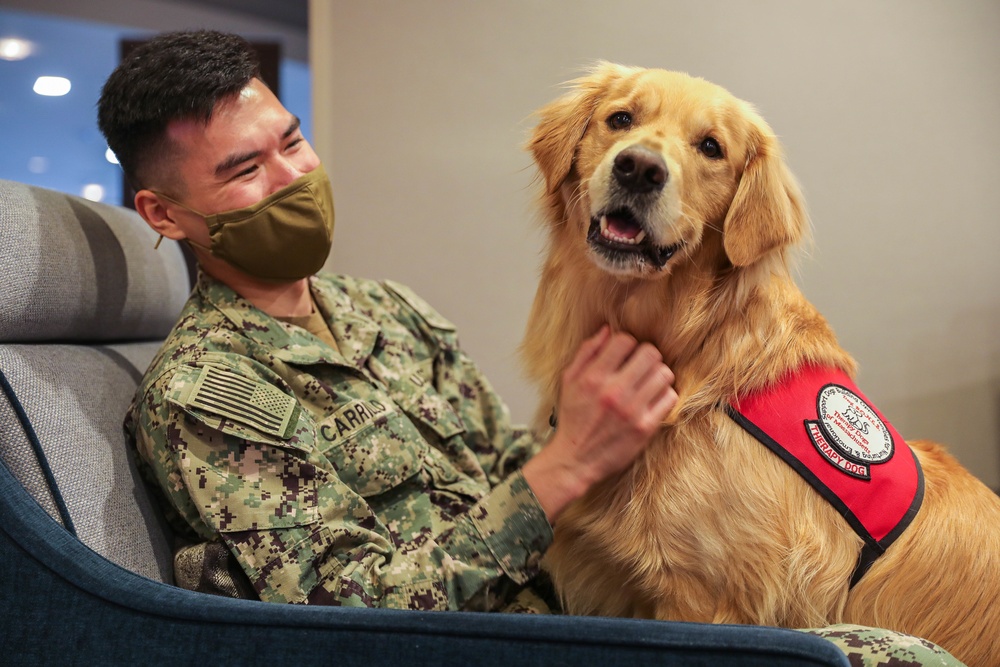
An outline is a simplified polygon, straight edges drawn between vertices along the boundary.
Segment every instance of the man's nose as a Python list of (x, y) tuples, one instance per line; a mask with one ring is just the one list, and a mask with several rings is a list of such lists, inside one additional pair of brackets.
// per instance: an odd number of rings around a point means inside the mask
[(272, 193), (283, 188), (310, 171), (303, 165), (297, 163), (291, 160), (279, 158), (271, 167), (271, 191)]

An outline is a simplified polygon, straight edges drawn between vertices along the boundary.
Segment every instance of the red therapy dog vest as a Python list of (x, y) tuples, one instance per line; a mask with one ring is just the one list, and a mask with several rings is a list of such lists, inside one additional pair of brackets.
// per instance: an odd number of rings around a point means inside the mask
[(876, 560), (912, 521), (922, 502), (924, 488), (921, 468), (913, 452), (899, 434), (863, 395), (847, 375), (840, 370), (808, 367), (786, 377), (775, 386), (735, 401), (728, 408), (729, 415), (742, 427), (786, 462), (836, 508), (865, 543), (851, 581), (852, 587)]

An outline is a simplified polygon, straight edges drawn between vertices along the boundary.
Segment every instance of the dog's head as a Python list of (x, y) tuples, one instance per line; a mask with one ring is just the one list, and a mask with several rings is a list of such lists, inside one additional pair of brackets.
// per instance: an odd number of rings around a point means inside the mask
[(546, 198), (561, 233), (572, 234), (600, 269), (625, 277), (653, 278), (668, 274), (673, 265), (695, 254), (709, 230), (721, 231), (724, 256), (733, 266), (744, 267), (801, 240), (807, 225), (799, 188), (785, 166), (772, 131), (751, 106), (714, 84), (680, 73), (600, 63), (586, 76), (572, 82), (572, 92), (541, 109), (529, 146), (545, 180)]

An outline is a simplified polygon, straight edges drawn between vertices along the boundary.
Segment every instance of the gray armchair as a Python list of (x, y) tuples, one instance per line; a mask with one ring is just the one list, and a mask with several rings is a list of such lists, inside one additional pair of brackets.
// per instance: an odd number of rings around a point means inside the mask
[(601, 664), (656, 665), (848, 665), (846, 658), (832, 645), (817, 637), (779, 629), (591, 618), (375, 610), (278, 605), (199, 594), (172, 586), (170, 535), (136, 470), (120, 422), (143, 371), (177, 316), (190, 286), (188, 266), (175, 243), (153, 250), (155, 236), (133, 212), (0, 179), (0, 537), (0, 661), (17, 664), (304, 664), (334, 662), (341, 665), (564, 665)]

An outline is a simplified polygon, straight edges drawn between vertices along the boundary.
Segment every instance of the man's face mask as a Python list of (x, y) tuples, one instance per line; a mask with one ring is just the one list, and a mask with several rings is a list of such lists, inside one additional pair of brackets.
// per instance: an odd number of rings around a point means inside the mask
[(206, 248), (188, 239), (189, 243), (207, 251), (251, 276), (268, 281), (290, 282), (314, 275), (323, 265), (331, 250), (334, 225), (334, 210), (332, 188), (322, 164), (254, 205), (238, 209), (205, 215), (161, 193), (157, 195), (203, 218), (210, 234), (211, 246)]

